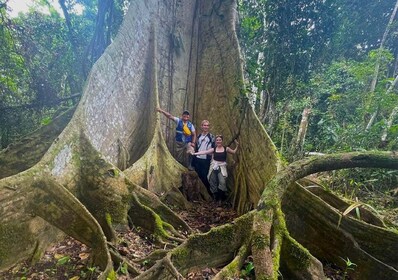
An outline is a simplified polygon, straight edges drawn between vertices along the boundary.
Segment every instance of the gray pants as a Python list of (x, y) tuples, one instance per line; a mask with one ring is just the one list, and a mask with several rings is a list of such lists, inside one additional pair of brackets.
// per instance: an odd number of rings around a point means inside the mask
[(188, 143), (180, 142), (176, 142), (176, 153), (175, 157), (177, 161), (181, 164), (186, 167), (190, 167), (192, 159), (192, 155), (188, 153), (191, 150), (193, 150), (193, 147)]
[(226, 185), (226, 177), (223, 176), (220, 170), (212, 170), (209, 180), (210, 186), (210, 190), (213, 194), (219, 191), (220, 190), (224, 192), (228, 191), (227, 190)]

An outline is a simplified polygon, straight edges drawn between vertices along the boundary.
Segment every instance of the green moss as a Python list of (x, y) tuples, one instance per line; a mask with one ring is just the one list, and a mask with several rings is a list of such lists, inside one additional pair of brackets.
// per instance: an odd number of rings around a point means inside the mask
[(106, 279), (109, 280), (115, 280), (117, 279), (117, 275), (115, 271), (113, 270), (111, 270), (107, 276)]
[(259, 211), (258, 210), (257, 215), (258, 215), (266, 222), (272, 222), (272, 219), (273, 217), (267, 214), (267, 211), (263, 210)]
[(120, 175), (120, 173), (119, 169), (115, 168), (114, 171), (115, 178), (118, 178)]
[(238, 273), (240, 273), (241, 269), (245, 269), (241, 266), (241, 262), (240, 257), (245, 256), (247, 255), (249, 251), (247, 242), (246, 244), (242, 244), (239, 250), (237, 255), (227, 266), (222, 269), (225, 271), (221, 272), (220, 276), (224, 279), (230, 279), (234, 277)]
[(229, 263), (227, 267), (227, 273), (225, 274), (232, 274), (239, 269), (241, 268), (239, 266), (238, 268), (239, 262), (237, 259), (235, 259)]
[(163, 222), (159, 215), (153, 212), (154, 216), (155, 224), (154, 234), (155, 238), (163, 237), (167, 237), (168, 235), (168, 233), (164, 230), (163, 226)]
[(232, 246), (234, 243), (234, 237), (236, 233), (233, 226), (229, 224), (220, 227), (214, 228), (209, 232), (203, 235), (193, 235), (189, 240), (189, 244), (194, 248), (210, 254), (225, 250), (225, 246), (228, 244)]
[[(113, 224), (127, 224), (127, 214), (130, 199), (128, 189), (125, 183), (125, 179), (120, 177), (120, 171), (101, 157), (101, 155), (94, 149), (89, 141), (83, 136), (80, 137), (81, 147), (80, 153), (81, 161), (81, 169), (80, 169), (82, 181), (80, 185), (79, 198), (94, 216), (99, 220), (103, 220), (107, 212), (110, 216), (111, 214)], [(105, 222), (109, 224), (107, 221), (102, 221)]]
[(270, 246), (270, 240), (268, 235), (262, 234), (256, 234), (253, 238), (252, 243), (254, 247), (260, 250), (264, 249), (265, 248)]
[(34, 244), (33, 236), (30, 231), (26, 228), (27, 224), (21, 224), (18, 220), (14, 223), (8, 222), (5, 224), (0, 224), (0, 268), (4, 265), (11, 264), (21, 256), (30, 257), (26, 256), (26, 252), (25, 248), (33, 248)]
[(294, 258), (295, 260), (295, 264), (297, 269), (303, 269), (307, 268), (310, 264), (311, 256), (308, 250), (305, 248), (295, 240), (294, 239), (290, 239), (290, 243), (289, 250), (287, 253), (289, 254), (289, 258)]
[(175, 261), (177, 263), (181, 263), (186, 261), (189, 260), (189, 253), (188, 249), (184, 246), (180, 246), (173, 250), (173, 261)]
[[(178, 267), (183, 267), (188, 262), (200, 263), (206, 260), (207, 256), (212, 256), (220, 254), (228, 254), (235, 250), (238, 250), (246, 235), (238, 230), (236, 229), (240, 227), (235, 224), (228, 224), (214, 229), (204, 234), (197, 234), (191, 235), (184, 246), (173, 249), (172, 260)], [(251, 228), (247, 228), (249, 233), (250, 229)]]
[(109, 213), (105, 213), (105, 218), (108, 225), (111, 226), (112, 224), (112, 218), (110, 214)]

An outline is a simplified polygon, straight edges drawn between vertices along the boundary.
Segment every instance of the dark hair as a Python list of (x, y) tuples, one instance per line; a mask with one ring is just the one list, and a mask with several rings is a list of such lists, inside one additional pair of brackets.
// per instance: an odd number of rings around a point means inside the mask
[(217, 138), (221, 138), (223, 141), (223, 136), (221, 135), (217, 135), (216, 134), (215, 139)]
[(190, 115), (189, 111), (185, 110), (184, 110), (182, 114), (183, 115)]

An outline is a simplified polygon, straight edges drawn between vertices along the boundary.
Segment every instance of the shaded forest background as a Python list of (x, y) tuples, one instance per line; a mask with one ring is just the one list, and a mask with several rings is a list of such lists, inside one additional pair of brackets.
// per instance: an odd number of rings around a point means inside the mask
[[(318, 1), (296, 0), (292, 1), (258, 0), (254, 1), (238, 1), (239, 17), (239, 38), (245, 61), (245, 88), (260, 119), (284, 158), (289, 161), (300, 158), (311, 152), (324, 153), (373, 150), (396, 150), (398, 145), (398, 39), (397, 0), (375, 1)], [(55, 9), (55, 3), (47, 0), (38, 0), (30, 12), (11, 18), (7, 0), (1, 0), (0, 8), (0, 148), (4, 148), (38, 128), (47, 125), (61, 112), (77, 104), (84, 87), (84, 82), (93, 64), (100, 56), (116, 34), (129, 3), (124, 0), (102, 0), (96, 1), (74, 0), (58, 0), (61, 9)], [(327, 177), (336, 185), (343, 185), (351, 197), (359, 189), (388, 191), (398, 186), (398, 175), (397, 171), (370, 170), (359, 172), (355, 170), (334, 172)], [(173, 0), (173, 5), (178, 4), (179, 0)], [(174, 43), (178, 44), (178, 38), (173, 38)]]

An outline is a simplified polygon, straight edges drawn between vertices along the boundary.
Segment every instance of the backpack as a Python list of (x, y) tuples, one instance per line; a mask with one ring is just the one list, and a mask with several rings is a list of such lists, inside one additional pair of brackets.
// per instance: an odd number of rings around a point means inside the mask
[[(208, 138), (209, 138), (209, 142), (211, 143), (210, 147), (207, 148), (214, 148), (215, 146), (215, 138), (213, 134), (209, 133), (205, 136)], [(195, 151), (196, 153), (199, 149), (199, 138), (198, 136), (198, 140), (195, 146)], [(211, 159), (212, 155), (207, 155), (207, 159)]]

